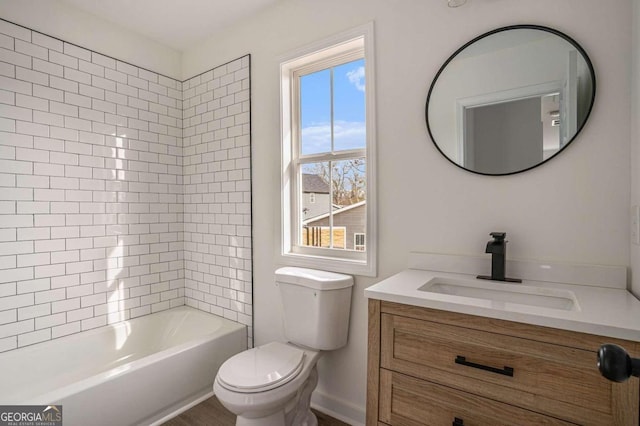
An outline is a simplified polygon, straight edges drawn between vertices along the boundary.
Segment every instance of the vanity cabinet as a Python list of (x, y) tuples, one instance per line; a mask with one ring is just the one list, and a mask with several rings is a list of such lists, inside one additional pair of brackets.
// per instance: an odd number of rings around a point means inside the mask
[(635, 377), (623, 383), (613, 383), (601, 376), (596, 365), (596, 353), (601, 344), (614, 343), (626, 348), (632, 357), (640, 355), (640, 343), (581, 333), (369, 299), (369, 336), (367, 402), (367, 425), (452, 425), (456, 426), (491, 425), (638, 425), (639, 399), (639, 381)]

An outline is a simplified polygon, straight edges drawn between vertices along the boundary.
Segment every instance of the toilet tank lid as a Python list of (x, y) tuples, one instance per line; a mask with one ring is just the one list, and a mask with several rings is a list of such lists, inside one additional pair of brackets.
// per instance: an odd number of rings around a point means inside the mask
[(325, 271), (296, 267), (284, 267), (276, 270), (276, 281), (279, 282), (298, 285), (319, 290), (332, 290), (341, 289), (353, 286), (353, 276)]

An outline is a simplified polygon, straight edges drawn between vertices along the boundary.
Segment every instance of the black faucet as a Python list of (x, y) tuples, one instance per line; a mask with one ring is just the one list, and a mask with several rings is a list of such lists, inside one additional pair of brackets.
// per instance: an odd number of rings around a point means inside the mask
[(506, 233), (502, 232), (491, 232), (490, 234), (493, 239), (487, 243), (485, 252), (492, 254), (491, 276), (480, 275), (476, 277), (479, 279), (483, 279), (499, 281), (514, 282), (523, 282), (519, 279), (507, 278), (505, 273), (506, 253)]

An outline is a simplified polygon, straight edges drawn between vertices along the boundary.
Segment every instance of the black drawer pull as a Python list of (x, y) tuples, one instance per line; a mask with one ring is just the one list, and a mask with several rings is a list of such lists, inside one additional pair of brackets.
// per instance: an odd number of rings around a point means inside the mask
[(513, 377), (514, 373), (514, 369), (506, 366), (502, 369), (466, 361), (466, 359), (464, 356), (456, 355), (455, 363), (487, 371), (507, 376)]
[(463, 419), (462, 419), (455, 417), (453, 422), (452, 425), (453, 426), (464, 426), (464, 422)]

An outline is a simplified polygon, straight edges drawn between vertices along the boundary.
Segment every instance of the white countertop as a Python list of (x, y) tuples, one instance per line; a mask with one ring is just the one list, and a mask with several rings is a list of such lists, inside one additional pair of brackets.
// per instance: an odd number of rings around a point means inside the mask
[[(420, 291), (419, 287), (436, 277), (460, 279), (475, 279), (474, 275), (460, 274), (414, 269), (408, 269), (365, 289), (365, 296), (369, 298), (423, 307), (505, 320), (611, 337), (640, 342), (640, 302), (630, 293), (624, 289), (524, 280), (522, 284), (506, 284), (516, 286), (531, 286), (548, 289), (567, 290), (574, 293), (578, 304), (578, 310), (565, 310), (493, 301), (484, 299)], [(485, 281), (488, 285), (492, 285), (493, 281)]]

